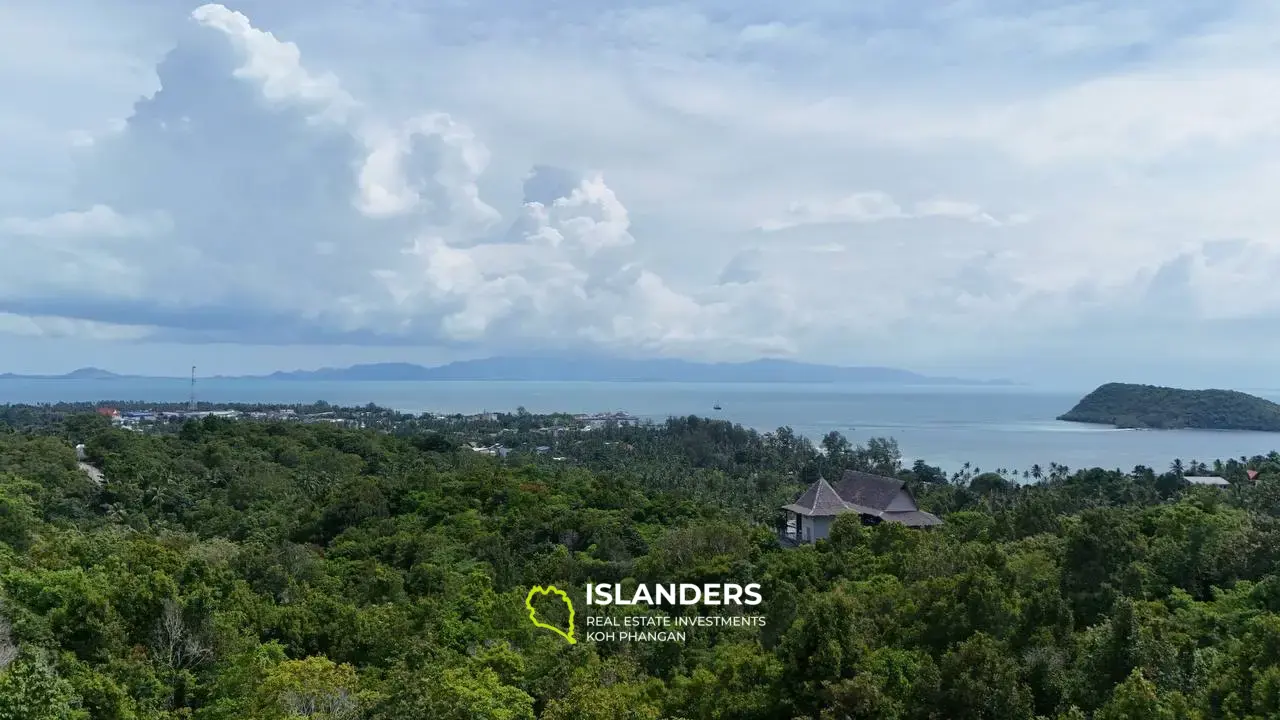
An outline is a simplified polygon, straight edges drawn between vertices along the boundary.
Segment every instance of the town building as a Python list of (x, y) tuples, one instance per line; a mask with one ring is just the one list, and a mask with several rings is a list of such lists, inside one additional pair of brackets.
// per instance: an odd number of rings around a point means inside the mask
[(1188, 482), (1195, 485), (1202, 485), (1222, 487), (1227, 487), (1230, 483), (1225, 478), (1214, 476), (1184, 476), (1184, 479)]
[(479, 454), (506, 458), (512, 450), (500, 444), (496, 444), (491, 446), (484, 446), (474, 442), (469, 444), (471, 450)]
[(828, 537), (835, 517), (849, 513), (857, 513), (864, 524), (871, 525), (886, 521), (899, 523), (911, 527), (926, 527), (939, 525), (943, 522), (932, 514), (919, 510), (915, 500), (904, 481), (849, 469), (835, 485), (820, 477), (794, 502), (782, 507), (786, 517), (781, 533), (784, 540), (797, 543), (809, 543)]

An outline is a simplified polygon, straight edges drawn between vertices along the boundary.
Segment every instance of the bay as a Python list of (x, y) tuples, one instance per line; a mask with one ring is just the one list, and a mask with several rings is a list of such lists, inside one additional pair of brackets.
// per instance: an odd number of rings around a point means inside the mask
[[(1129, 430), (1056, 421), (1055, 417), (1071, 408), (1085, 392), (1014, 387), (885, 387), (856, 385), (459, 381), (413, 382), (336, 382), (198, 379), (198, 400), (219, 403), (307, 403), (321, 400), (344, 406), (375, 404), (407, 412), (474, 413), (490, 411), (577, 412), (625, 411), (638, 417), (660, 421), (670, 416), (696, 415), (724, 419), (766, 432), (786, 425), (816, 441), (833, 429), (857, 443), (876, 436), (896, 438), (908, 463), (918, 458), (953, 472), (965, 462), (982, 469), (1025, 469), (1054, 462), (1074, 468), (1096, 467), (1130, 469), (1141, 463), (1163, 471), (1175, 459), (1205, 461), (1263, 454), (1280, 448), (1280, 433), (1187, 430), (1165, 431)], [(8, 379), (0, 381), (0, 403), (32, 403), (70, 401), (109, 402), (113, 401), (184, 402), (190, 394), (189, 380), (120, 378), (103, 380), (46, 380)], [(1277, 391), (1255, 391), (1260, 396), (1280, 401)]]

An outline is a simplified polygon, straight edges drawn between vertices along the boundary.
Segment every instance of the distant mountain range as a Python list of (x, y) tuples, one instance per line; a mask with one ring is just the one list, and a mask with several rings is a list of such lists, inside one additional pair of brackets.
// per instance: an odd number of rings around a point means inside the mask
[[(405, 363), (358, 364), (350, 367), (287, 371), (255, 376), (216, 376), (222, 379), (251, 379), (281, 381), (570, 381), (631, 382), (748, 383), (845, 383), (905, 385), (1013, 385), (1009, 380), (980, 380), (929, 376), (905, 370), (882, 367), (842, 367), (769, 359), (738, 363), (701, 363), (672, 359), (631, 360), (610, 358), (495, 357), (485, 359), (460, 361), (434, 367)], [(96, 368), (83, 368), (64, 375), (30, 375), (0, 374), (0, 379), (70, 379), (101, 380), (141, 376), (120, 375)]]
[(10, 373), (0, 373), (0, 380), (18, 379), (23, 380), (97, 380), (112, 379), (128, 377), (97, 368), (87, 367), (75, 370), (71, 372), (59, 375), (26, 375)]

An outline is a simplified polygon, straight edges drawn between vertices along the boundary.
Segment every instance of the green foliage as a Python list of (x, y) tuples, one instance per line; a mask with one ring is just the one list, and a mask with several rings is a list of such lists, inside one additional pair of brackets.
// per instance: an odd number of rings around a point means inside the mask
[(5, 543), (11, 548), (19, 551), (27, 549), (39, 522), (37, 506), (29, 494), (39, 489), (32, 484), (20, 481), (13, 477), (0, 474), (0, 543)]
[(1173, 697), (1160, 697), (1155, 685), (1144, 678), (1140, 670), (1134, 669), (1127, 679), (1115, 688), (1112, 698), (1095, 714), (1095, 720), (1181, 720), (1187, 717), (1187, 712), (1182, 706), (1181, 698), (1175, 694)]
[(252, 716), (264, 720), (288, 720), (294, 718), (313, 718), (317, 720), (352, 720), (361, 716), (363, 700), (359, 691), (359, 680), (353, 666), (336, 664), (324, 657), (309, 657), (304, 659), (284, 661), (269, 669), (257, 689)]
[[(407, 417), (369, 408), (313, 408), (366, 428), (303, 422), (200, 420), (133, 433), (57, 409), (6, 408), (0, 442), (0, 719), (223, 720), (345, 719), (656, 720), (1123, 718), (1242, 720), (1280, 716), (1280, 455), (1224, 461), (1213, 469), (1234, 482), (1229, 490), (1186, 488), (1173, 473), (1071, 470), (1056, 463), (1028, 469), (1025, 484), (1009, 471), (967, 468), (950, 477), (920, 461), (904, 470), (895, 442), (879, 438), (857, 447), (837, 433), (822, 439), (825, 455), (788, 429), (762, 434), (702, 418), (676, 418), (662, 424), (553, 431), (576, 423), (569, 416)], [(776, 538), (777, 508), (802, 492), (803, 478), (847, 467), (898, 475), (945, 525), (927, 531), (839, 516), (826, 543), (790, 549)], [(756, 608), (622, 607), (584, 609), (588, 583), (759, 583), (764, 602)], [(684, 642), (585, 641), (584, 616), (736, 614), (764, 616), (764, 627), (690, 629)], [(576, 646), (530, 625), (524, 595), (534, 584), (555, 584), (573, 597), (579, 613)], [(73, 441), (86, 442), (88, 459), (108, 480), (98, 486), (76, 464)], [(472, 451), (501, 441), (514, 450), (506, 459)]]
[(24, 650), (4, 668), (0, 670), (0, 720), (80, 720), (89, 716), (78, 707), (80, 701), (69, 682), (60, 677), (42, 652)]
[(372, 715), (377, 720), (399, 720), (403, 718), (432, 718), (438, 720), (470, 720), (474, 718), (491, 718), (495, 720), (534, 720), (534, 699), (519, 688), (504, 683), (496, 671), (483, 667), (473, 668), (449, 668), (437, 674), (410, 673), (398, 680), (396, 694)]
[(1280, 431), (1280, 405), (1259, 397), (1236, 391), (1222, 390), (1192, 390), (1123, 383), (1107, 383), (1088, 394), (1071, 410), (1059, 417), (1060, 420), (1114, 425), (1126, 428), (1194, 428), (1228, 430)]

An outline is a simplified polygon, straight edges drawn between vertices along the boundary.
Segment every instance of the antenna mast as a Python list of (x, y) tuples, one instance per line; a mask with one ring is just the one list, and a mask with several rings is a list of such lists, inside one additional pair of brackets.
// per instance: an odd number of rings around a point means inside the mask
[(194, 412), (197, 408), (195, 385), (196, 385), (196, 367), (192, 365), (191, 373), (189, 406), (188, 407), (190, 411)]

